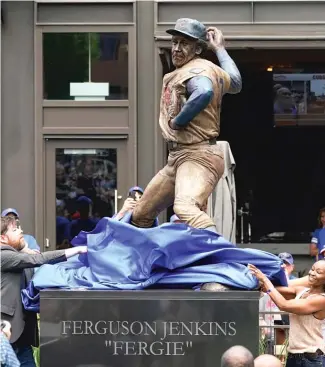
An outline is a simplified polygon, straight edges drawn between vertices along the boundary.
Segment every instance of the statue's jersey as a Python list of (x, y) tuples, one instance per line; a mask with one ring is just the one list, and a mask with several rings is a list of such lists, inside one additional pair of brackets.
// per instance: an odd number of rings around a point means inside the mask
[[(162, 132), (164, 138), (169, 141), (174, 141), (183, 144), (196, 144), (219, 136), (220, 130), (220, 114), (222, 98), (224, 94), (228, 92), (230, 84), (230, 78), (229, 74), (219, 67), (208, 60), (199, 58), (190, 61), (182, 67), (164, 76), (163, 83), (160, 106), (160, 113), (159, 122)], [(213, 84), (214, 95), (211, 101), (206, 108), (199, 113), (184, 129), (178, 130), (174, 130), (169, 127), (169, 122), (176, 117), (187, 100), (186, 91), (186, 82), (196, 76), (204, 76), (209, 78)]]

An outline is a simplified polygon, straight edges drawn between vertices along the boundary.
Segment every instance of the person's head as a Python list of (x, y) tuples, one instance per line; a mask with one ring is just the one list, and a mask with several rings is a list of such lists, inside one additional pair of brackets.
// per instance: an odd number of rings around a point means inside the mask
[(17, 210), (13, 208), (6, 208), (8, 209), (4, 209), (1, 214), (2, 217), (6, 217), (8, 216), (13, 217), (16, 221), (17, 228), (18, 227), (20, 226), (20, 222), (19, 215)]
[(320, 260), (316, 262), (315, 262), (309, 272), (308, 276), (309, 286), (312, 288), (318, 288), (322, 290), (322, 291), (325, 290), (325, 260)]
[(128, 193), (128, 197), (132, 197), (135, 201), (139, 201), (143, 195), (144, 191), (141, 187), (137, 186), (135, 186), (130, 188)]
[(290, 253), (284, 252), (282, 253), (281, 253), (277, 256), (283, 261), (285, 268), (285, 270), (288, 276), (290, 276), (294, 270), (294, 261), (293, 257)]
[(175, 28), (166, 30), (166, 32), (172, 35), (172, 59), (173, 65), (178, 69), (196, 57), (198, 57), (206, 50), (207, 46), (206, 39), (207, 35), (206, 32), (206, 28), (203, 24), (196, 20), (188, 18), (181, 18), (176, 21)]
[(282, 108), (287, 109), (291, 108), (293, 104), (293, 99), (291, 91), (288, 88), (284, 87), (280, 87), (276, 92), (276, 99)]
[(14, 248), (19, 251), (24, 247), (23, 238), (23, 231), (18, 227), (17, 226), (15, 218), (10, 216), (4, 216), (6, 217), (1, 217), (1, 245), (8, 245)]
[(92, 204), (92, 200), (89, 198), (85, 196), (80, 196), (77, 200), (77, 209), (80, 215), (80, 218), (84, 218), (82, 219), (88, 218), (91, 214)]
[(282, 367), (282, 364), (280, 360), (274, 356), (272, 355), (264, 354), (266, 355), (261, 355), (256, 358), (254, 366), (257, 367)]
[(64, 216), (65, 204), (63, 200), (60, 200), (56, 199), (56, 215), (58, 216), (62, 216), (62, 217)]
[(221, 367), (254, 367), (254, 358), (251, 352), (246, 348), (242, 346), (233, 346), (224, 353), (221, 358)]
[(321, 208), (319, 212), (318, 221), (319, 221), (319, 225), (321, 228), (325, 228), (325, 207), (323, 208)]

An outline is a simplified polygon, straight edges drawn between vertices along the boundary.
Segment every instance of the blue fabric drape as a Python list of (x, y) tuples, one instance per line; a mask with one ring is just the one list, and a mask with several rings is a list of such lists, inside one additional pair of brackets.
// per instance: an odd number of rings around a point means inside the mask
[(130, 218), (120, 222), (110, 218), (102, 218), (91, 233), (82, 232), (73, 239), (73, 245), (88, 245), (88, 254), (76, 256), (63, 263), (52, 265), (44, 265), (37, 271), (28, 287), (21, 293), (25, 309), (37, 311), (39, 306), (38, 290), (50, 288), (72, 289), (79, 288), (110, 290), (137, 290), (155, 287), (165, 287), (192, 288), (202, 283), (211, 282), (217, 282), (237, 288), (249, 290), (255, 289), (258, 285), (256, 280), (247, 269), (247, 264), (251, 263), (259, 268), (276, 284), (287, 285), (285, 274), (281, 267), (282, 261), (275, 255), (258, 250), (238, 248), (218, 234), (205, 230), (196, 229), (183, 224), (174, 224), (166, 223), (160, 226), (149, 229), (137, 228), (127, 223)]

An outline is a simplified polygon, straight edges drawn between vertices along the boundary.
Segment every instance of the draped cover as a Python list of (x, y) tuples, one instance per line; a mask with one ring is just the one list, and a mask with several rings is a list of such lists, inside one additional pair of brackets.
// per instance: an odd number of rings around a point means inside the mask
[(238, 248), (218, 234), (205, 230), (192, 228), (184, 224), (173, 224), (167, 223), (148, 229), (137, 228), (129, 224), (131, 213), (121, 221), (103, 217), (92, 232), (81, 232), (72, 241), (73, 245), (88, 245), (88, 253), (79, 255), (69, 259), (65, 262), (53, 265), (44, 265), (39, 268), (27, 288), (22, 291), (23, 304), (27, 310), (39, 311), (39, 290), (52, 288), (69, 289), (83, 288), (97, 290), (140, 290), (148, 288), (180, 288), (185, 289), (198, 287), (201, 283), (216, 282), (242, 290), (252, 290), (258, 287), (257, 279), (247, 270), (247, 264), (251, 263), (260, 268), (275, 285), (287, 285), (285, 273), (281, 267), (282, 261), (275, 255), (259, 250)]

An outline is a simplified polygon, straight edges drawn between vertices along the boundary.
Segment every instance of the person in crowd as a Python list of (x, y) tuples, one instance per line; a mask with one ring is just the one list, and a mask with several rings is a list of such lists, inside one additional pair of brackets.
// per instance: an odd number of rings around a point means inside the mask
[[(24, 234), (23, 238), (27, 245), (29, 249), (40, 251), (40, 248), (36, 240), (32, 235), (28, 234)], [(20, 217), (16, 209), (12, 208), (8, 208), (4, 210), (3, 210), (1, 214), (2, 217), (9, 216), (11, 216), (15, 218), (18, 226), (20, 226)]]
[(279, 258), (283, 261), (285, 273), (286, 273), (288, 280), (296, 279), (296, 278), (293, 274), (294, 268), (295, 268), (293, 256), (289, 253), (287, 252), (283, 252), (278, 255)]
[(288, 353), (286, 367), (301, 367), (322, 366), (325, 349), (325, 345), (322, 333), (322, 322), (325, 317), (325, 260), (320, 260), (314, 264), (309, 272), (308, 276), (301, 279), (291, 280), (288, 287), (279, 287), (275, 288), (269, 279), (258, 269), (253, 265), (249, 264), (248, 266), (253, 275), (258, 279), (262, 287), (263, 291), (267, 293), (280, 310), (290, 313), (290, 323)]
[[(293, 257), (290, 253), (284, 252), (278, 255), (278, 256), (283, 262), (284, 269), (288, 280), (292, 280), (297, 278), (292, 274), (294, 270), (294, 261)], [(286, 331), (285, 327), (284, 329), (277, 328), (276, 331), (276, 341), (277, 345), (282, 345), (285, 343), (286, 339)], [(274, 324), (277, 325), (289, 325), (289, 319), (288, 315), (281, 315), (279, 314), (274, 320)], [(274, 311), (278, 310), (278, 308), (274, 305)], [(273, 300), (270, 301), (274, 304)], [(270, 298), (268, 295), (266, 297)]]
[(269, 296), (269, 295), (265, 293), (261, 293), (261, 296), (259, 302), (259, 312), (260, 310), (259, 321), (260, 329), (262, 334), (265, 339), (267, 351), (270, 352), (273, 348), (274, 344), (279, 342), (279, 337), (281, 338), (282, 336), (279, 331), (279, 329), (274, 329), (274, 324), (282, 324), (282, 321), (279, 309), (277, 307)]
[(258, 356), (255, 360), (255, 364), (253, 365), (256, 367), (282, 367), (282, 364), (280, 360), (274, 356), (272, 355), (266, 354)]
[(43, 253), (39, 253), (31, 251), (33, 253), (27, 253), (23, 251), (24, 242), (22, 241), (23, 233), (20, 227), (17, 227), (15, 218), (9, 216), (1, 217), (1, 235), (0, 239), (1, 261), (1, 319), (11, 322), (12, 328), (12, 333), (10, 338), (10, 342), (21, 364), (27, 367), (35, 367), (32, 346), (38, 346), (38, 328), (37, 324), (36, 313), (32, 312), (28, 312), (24, 310), (21, 299), (21, 290), (25, 288), (33, 275), (32, 268), (40, 266), (44, 264), (52, 264), (65, 261), (70, 257), (87, 252), (87, 246), (82, 246), (71, 248), (64, 250), (50, 251)]
[(316, 260), (324, 259), (325, 249), (325, 207), (320, 209), (318, 219), (319, 228), (316, 229), (313, 233), (310, 246), (310, 254), (311, 256), (316, 258)]
[(254, 367), (254, 358), (251, 352), (246, 348), (242, 346), (233, 346), (225, 352), (224, 353), (221, 358), (221, 367)]
[(71, 240), (76, 236), (82, 231), (90, 232), (97, 226), (98, 220), (92, 217), (92, 200), (88, 197), (84, 196), (80, 196), (77, 200), (76, 205), (77, 203), (77, 209), (79, 216), (79, 218), (72, 220), (71, 224), (70, 235)]
[(17, 367), (21, 366), (21, 365), (9, 341), (11, 336), (11, 324), (7, 321), (1, 321), (0, 344), (0, 357), (1, 367)]
[(128, 193), (128, 197), (125, 201), (122, 208), (117, 214), (112, 217), (116, 219), (117, 220), (121, 220), (126, 214), (127, 213), (133, 211), (137, 203), (141, 198), (143, 194), (144, 190), (140, 187), (139, 186), (135, 186), (130, 188)]
[(65, 213), (65, 204), (63, 200), (60, 200), (56, 199), (56, 247), (57, 249), (61, 249), (68, 248), (70, 244), (69, 239), (70, 241), (70, 230), (71, 222), (66, 218)]
[(293, 97), (291, 91), (286, 87), (279, 84), (277, 84), (273, 87), (274, 95), (274, 113), (279, 114), (291, 114), (296, 115), (297, 111), (296, 106), (295, 108)]

